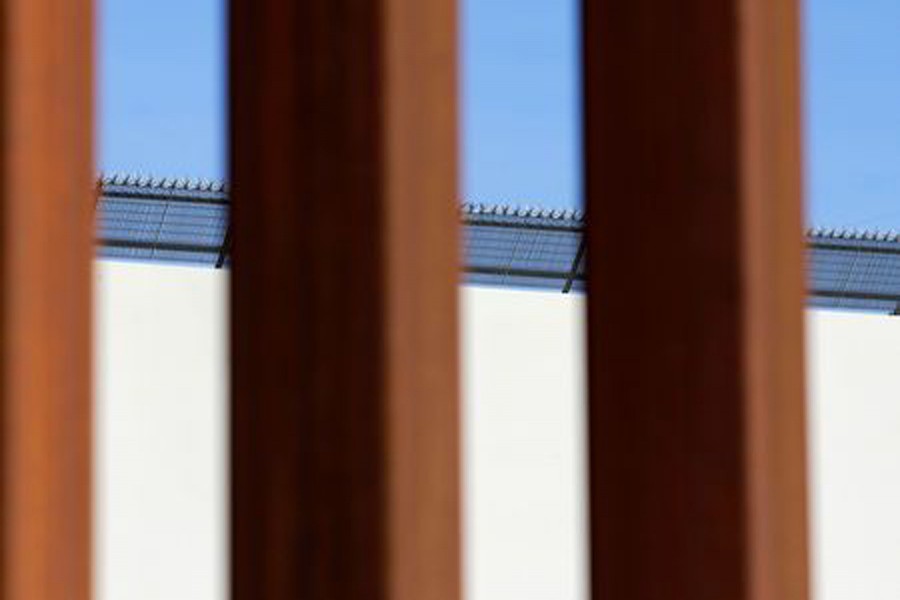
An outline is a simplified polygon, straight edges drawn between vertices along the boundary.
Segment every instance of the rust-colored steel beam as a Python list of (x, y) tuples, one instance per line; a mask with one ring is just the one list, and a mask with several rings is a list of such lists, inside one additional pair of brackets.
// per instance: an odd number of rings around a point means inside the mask
[(233, 327), (232, 476), (232, 578), (234, 599), (407, 600), (456, 600), (460, 597), (459, 444), (457, 327), (458, 225), (456, 157), (456, 15), (453, 1), (234, 0), (231, 5), (231, 143), (233, 200), (232, 323)]
[(600, 0), (584, 2), (586, 191), (588, 212), (590, 439), (592, 573), (594, 598), (605, 600), (805, 600), (808, 596), (804, 401), (803, 297), (798, 7), (795, 0)]
[(93, 48), (93, 13), (91, 0), (0, 0), (0, 600), (89, 600), (91, 596), (91, 313), (94, 167), (92, 150)]

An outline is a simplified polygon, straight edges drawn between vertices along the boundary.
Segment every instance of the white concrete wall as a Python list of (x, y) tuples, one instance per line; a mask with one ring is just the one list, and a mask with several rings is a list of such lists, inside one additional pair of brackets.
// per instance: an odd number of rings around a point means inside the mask
[(473, 600), (579, 600), (588, 598), (586, 515), (587, 505), (584, 383), (583, 297), (556, 293), (469, 288), (463, 291), (464, 465), (466, 598)]
[(221, 273), (209, 269), (165, 268), (138, 264), (99, 263), (96, 275), (95, 324), (96, 328), (95, 531), (95, 597), (99, 600), (226, 600), (226, 407), (227, 395), (226, 281)]
[[(97, 598), (101, 600), (224, 600), (226, 596), (226, 403), (227, 389), (226, 274), (211, 270), (103, 262), (97, 273)], [(583, 335), (583, 297), (469, 287), (463, 291), (465, 526), (465, 588), (467, 600), (587, 600)], [(895, 600), (900, 597), (900, 318), (819, 312), (810, 314), (809, 340), (811, 485), (814, 587), (816, 600)]]
[(814, 587), (816, 600), (897, 600), (900, 596), (900, 318), (820, 312), (813, 314), (809, 322), (809, 372), (810, 398), (809, 413), (814, 571)]

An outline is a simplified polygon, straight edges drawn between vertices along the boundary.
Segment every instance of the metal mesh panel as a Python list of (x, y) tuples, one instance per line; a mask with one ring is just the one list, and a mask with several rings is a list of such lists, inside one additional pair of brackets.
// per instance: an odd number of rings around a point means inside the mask
[(462, 209), (464, 254), (466, 258), (466, 281), (471, 283), (528, 288), (537, 288), (570, 291), (578, 278), (577, 274), (581, 265), (583, 216), (576, 211), (550, 211), (534, 209), (484, 205), (464, 205)]
[(101, 195), (98, 205), (97, 233), (101, 247), (99, 253), (101, 257), (131, 260), (143, 260), (213, 266), (220, 264), (228, 226), (228, 202), (224, 185), (165, 180), (153, 181), (131, 178), (109, 178), (102, 182)]
[[(228, 226), (229, 212), (227, 188), (223, 184), (128, 177), (111, 177), (101, 180), (98, 220), (99, 256), (112, 259), (152, 261), (222, 267), (228, 267)], [(465, 263), (464, 280), (472, 284), (561, 291), (584, 291), (585, 261), (583, 241), (583, 215), (576, 211), (555, 211), (496, 205), (466, 204), (461, 206)], [(900, 240), (897, 236), (865, 232), (813, 230), (808, 233), (809, 305), (819, 307), (894, 312), (900, 304)]]
[(868, 233), (856, 233), (812, 231), (809, 236), (808, 258), (811, 304), (815, 306), (893, 312), (900, 306), (900, 242), (895, 237)]

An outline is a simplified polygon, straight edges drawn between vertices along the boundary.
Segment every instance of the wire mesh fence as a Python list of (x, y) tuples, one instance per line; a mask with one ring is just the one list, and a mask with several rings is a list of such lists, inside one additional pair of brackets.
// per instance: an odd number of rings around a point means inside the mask
[[(101, 179), (98, 200), (98, 254), (101, 258), (161, 262), (222, 268), (229, 265), (230, 244), (228, 187), (220, 183), (196, 181), (114, 176)], [(464, 281), (474, 284), (559, 291), (565, 293), (585, 290), (584, 215), (578, 211), (464, 203), (460, 208), (465, 262), (463, 270)], [(900, 239), (897, 235), (862, 231), (813, 229), (807, 233), (809, 300), (811, 306), (897, 313), (900, 306)]]

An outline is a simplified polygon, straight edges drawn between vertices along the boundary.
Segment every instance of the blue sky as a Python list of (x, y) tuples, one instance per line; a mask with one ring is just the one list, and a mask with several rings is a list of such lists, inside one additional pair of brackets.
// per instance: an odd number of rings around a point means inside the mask
[(99, 0), (98, 152), (100, 169), (105, 172), (122, 172), (221, 179), (225, 171), (224, 95), (225, 91), (224, 0)]
[[(570, 207), (580, 203), (579, 126), (577, 13), (574, 0), (462, 0), (462, 193), (466, 200)], [(101, 170), (212, 178), (224, 177), (224, 4), (223, 0), (100, 0), (99, 161)], [(900, 3), (895, 0), (807, 0), (805, 22), (807, 190), (810, 221), (822, 225), (900, 229)]]
[(900, 230), (900, 3), (895, 0), (807, 0), (806, 24), (806, 132), (807, 188), (811, 220), (815, 223)]

